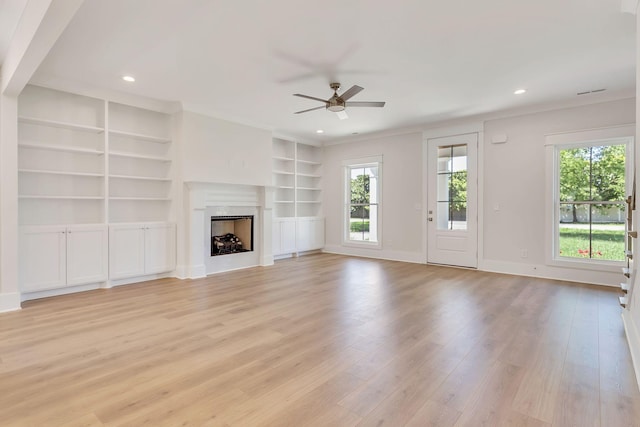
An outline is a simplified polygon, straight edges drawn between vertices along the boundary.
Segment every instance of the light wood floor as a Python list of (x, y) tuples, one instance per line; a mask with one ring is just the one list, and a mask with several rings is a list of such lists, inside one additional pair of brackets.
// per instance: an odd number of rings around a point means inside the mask
[(640, 398), (624, 336), (616, 292), (606, 288), (448, 268), (326, 255), (315, 255), (277, 262), (273, 267), (249, 269), (190, 281), (169, 279), (28, 302), (20, 312), (0, 314), (0, 426), (438, 426), (640, 426)]

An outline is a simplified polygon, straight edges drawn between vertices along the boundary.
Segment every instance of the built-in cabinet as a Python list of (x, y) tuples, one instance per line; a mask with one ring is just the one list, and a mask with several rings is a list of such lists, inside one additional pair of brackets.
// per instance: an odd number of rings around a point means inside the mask
[(111, 279), (121, 279), (159, 273), (175, 269), (176, 224), (164, 223), (141, 223), (110, 225), (109, 230), (109, 269)]
[(107, 225), (73, 225), (71, 226), (32, 226), (22, 227), (19, 237), (19, 255), (21, 288), (22, 292), (33, 292), (97, 282), (107, 281), (108, 249)]
[(273, 139), (273, 157), (274, 209), (273, 252), (275, 256), (287, 255), (312, 250), (321, 249), (324, 245), (324, 219), (322, 215), (322, 194), (321, 181), (322, 175), (321, 148), (282, 139)]
[[(167, 114), (100, 99), (34, 86), (27, 86), (19, 97), (18, 156), (18, 216), (20, 227), (20, 288), (23, 293), (68, 286), (105, 282), (113, 278), (107, 274), (114, 251), (110, 246), (107, 229), (120, 224), (151, 228), (150, 222), (172, 230), (175, 236), (175, 224), (170, 223), (172, 192), (172, 160), (171, 117)], [(176, 262), (157, 261), (151, 257), (138, 275), (172, 271)], [(79, 226), (100, 229), (104, 236), (86, 234), (86, 241), (80, 244), (75, 229)], [(154, 249), (175, 255), (175, 238), (162, 237), (155, 240), (158, 245), (173, 245), (169, 248)], [(103, 274), (90, 274), (79, 269), (74, 260), (79, 257), (88, 270), (101, 270)], [(105, 245), (104, 250), (86, 250), (93, 238)], [(48, 251), (60, 246), (53, 254)], [(47, 247), (47, 252), (38, 248)]]

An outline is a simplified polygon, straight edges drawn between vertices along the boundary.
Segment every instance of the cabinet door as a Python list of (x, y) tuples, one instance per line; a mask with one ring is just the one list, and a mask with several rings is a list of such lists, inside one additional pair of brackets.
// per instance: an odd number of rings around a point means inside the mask
[(324, 245), (324, 220), (321, 218), (298, 218), (296, 224), (296, 242), (298, 251), (303, 251), (321, 249)]
[(31, 292), (62, 287), (66, 285), (66, 229), (63, 225), (47, 227), (23, 227), (20, 232), (19, 245), (19, 276), (21, 292)]
[(125, 224), (121, 225), (113, 225), (109, 227), (109, 270), (111, 279), (117, 279), (144, 275), (145, 269), (145, 228), (144, 224)]
[(175, 224), (165, 223), (159, 224), (149, 224), (145, 226), (145, 273), (150, 274), (170, 271), (175, 268), (175, 262), (176, 231)]
[(102, 225), (95, 226), (71, 226), (67, 227), (67, 238), (66, 242), (67, 258), (67, 285), (75, 285), (100, 282), (107, 280), (108, 250), (108, 238), (107, 227)]
[(296, 252), (296, 226), (295, 219), (279, 219), (274, 221), (273, 226), (273, 255), (290, 254)]

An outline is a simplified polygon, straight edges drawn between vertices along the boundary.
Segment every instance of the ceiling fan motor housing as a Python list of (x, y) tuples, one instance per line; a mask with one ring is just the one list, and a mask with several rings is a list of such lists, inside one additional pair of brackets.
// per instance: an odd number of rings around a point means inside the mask
[(340, 97), (336, 95), (335, 95), (327, 101), (327, 107), (326, 107), (329, 111), (336, 112), (343, 111), (345, 108), (345, 101)]

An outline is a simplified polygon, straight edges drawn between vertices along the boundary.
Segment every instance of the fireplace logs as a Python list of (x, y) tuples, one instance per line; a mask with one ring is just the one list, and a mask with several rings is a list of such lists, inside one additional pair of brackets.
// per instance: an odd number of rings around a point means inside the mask
[(212, 255), (216, 255), (227, 254), (247, 251), (243, 249), (243, 244), (239, 238), (234, 234), (228, 233), (226, 234), (212, 237)]

